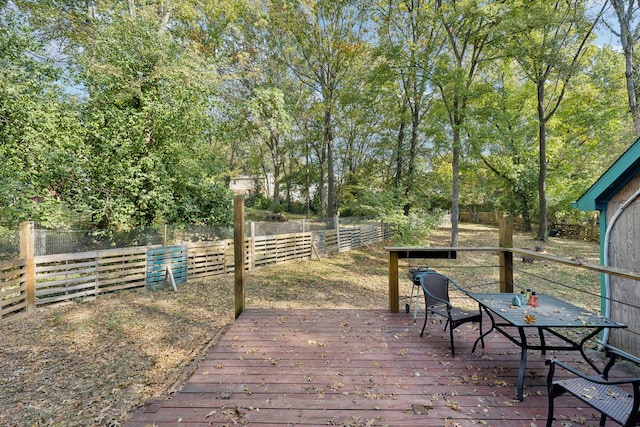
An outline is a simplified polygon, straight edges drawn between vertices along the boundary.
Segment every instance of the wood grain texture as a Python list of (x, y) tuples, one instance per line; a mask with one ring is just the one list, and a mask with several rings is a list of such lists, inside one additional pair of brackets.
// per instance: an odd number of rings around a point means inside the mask
[[(584, 367), (577, 353), (552, 352), (544, 356), (532, 352), (528, 358), (524, 402), (515, 400), (519, 349), (497, 334), (488, 336), (487, 347), (474, 355), (469, 352), (478, 333), (475, 325), (463, 326), (455, 331), (457, 357), (450, 357), (448, 334), (439, 322), (429, 324), (424, 337), (419, 337), (421, 325), (414, 325), (412, 315), (378, 310), (249, 310), (242, 314), (202, 362), (182, 390), (166, 400), (150, 400), (129, 419), (127, 427), (153, 426), (258, 425), (428, 426), (542, 426), (546, 418), (547, 403), (545, 358), (554, 356)], [(571, 397), (556, 399), (557, 425), (598, 425), (597, 414), (578, 405)]]

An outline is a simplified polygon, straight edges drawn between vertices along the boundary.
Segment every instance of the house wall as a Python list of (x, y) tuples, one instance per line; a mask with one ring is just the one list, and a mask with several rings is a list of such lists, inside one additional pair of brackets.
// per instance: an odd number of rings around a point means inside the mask
[[(614, 276), (610, 276), (611, 290), (611, 317), (616, 320), (628, 325), (628, 329), (612, 332), (609, 342), (617, 347), (636, 355), (640, 355), (640, 289), (635, 281)], [(609, 265), (621, 269), (631, 271), (640, 271), (640, 199), (636, 199), (621, 214), (611, 230), (609, 248)], [(606, 214), (608, 227), (617, 210), (640, 188), (640, 174), (634, 177), (625, 187), (612, 198), (608, 204)]]
[[(256, 186), (256, 182), (260, 182), (260, 186), (261, 195), (267, 198), (271, 198), (274, 193), (274, 179), (272, 175), (268, 175), (266, 178), (262, 177), (246, 175), (239, 175), (230, 179), (229, 188), (235, 195), (250, 195), (255, 194), (258, 189)], [(306, 195), (303, 195), (303, 186), (294, 186), (291, 193), (291, 198), (293, 201), (306, 202)], [(317, 189), (317, 185), (310, 185), (309, 192), (312, 198), (314, 197)], [(286, 190), (282, 184), (280, 187), (280, 196), (284, 198)]]
[(238, 176), (231, 179), (229, 186), (232, 192), (236, 195), (247, 195), (252, 193), (255, 185), (253, 177)]
[(262, 196), (269, 198), (273, 193), (273, 186), (271, 177), (268, 178), (245, 175), (239, 175), (231, 178), (229, 185), (230, 190), (236, 195), (249, 195), (253, 194), (257, 191), (256, 184), (257, 180), (261, 182), (260, 189)]

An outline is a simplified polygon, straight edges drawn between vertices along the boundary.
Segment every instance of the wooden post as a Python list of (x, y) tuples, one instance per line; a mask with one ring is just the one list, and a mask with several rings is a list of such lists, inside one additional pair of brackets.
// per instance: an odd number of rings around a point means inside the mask
[[(500, 273), (500, 293), (513, 293), (513, 253), (510, 251), (500, 251), (499, 257)], [(503, 216), (499, 223), (499, 246), (503, 248), (513, 248), (513, 221), (511, 215), (507, 216)]]
[(27, 315), (33, 315), (35, 312), (35, 264), (34, 260), (35, 252), (34, 248), (35, 246), (34, 241), (35, 235), (33, 222), (28, 221), (20, 223), (20, 258), (25, 260), (26, 267), (25, 276), (27, 292)]
[(244, 233), (244, 200), (241, 196), (234, 199), (234, 254), (235, 280), (234, 284), (235, 300), (235, 318), (237, 319), (244, 310), (245, 302), (245, 256)]
[(400, 304), (399, 299), (399, 292), (398, 269), (398, 251), (389, 251), (389, 285), (389, 309), (391, 313), (398, 313)]
[(334, 218), (334, 226), (336, 231), (337, 239), (337, 246), (338, 254), (340, 251), (340, 235), (339, 222), (338, 215), (335, 215)]
[(256, 238), (255, 240), (256, 234), (256, 223), (252, 220), (249, 225), (250, 225), (250, 261), (249, 270), (251, 270), (255, 269), (255, 258), (256, 260), (255, 253), (256, 253), (255, 246)]

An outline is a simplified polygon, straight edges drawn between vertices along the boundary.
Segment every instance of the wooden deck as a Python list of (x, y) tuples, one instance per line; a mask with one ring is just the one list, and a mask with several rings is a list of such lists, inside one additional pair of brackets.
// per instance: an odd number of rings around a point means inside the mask
[[(261, 425), (418, 426), (545, 426), (547, 408), (546, 373), (545, 358), (555, 355), (563, 360), (581, 362), (579, 353), (553, 353), (546, 356), (531, 352), (528, 359), (524, 402), (515, 400), (519, 349), (498, 334), (489, 335), (485, 348), (471, 355), (471, 348), (477, 335), (476, 325), (463, 325), (456, 332), (456, 358), (450, 357), (448, 333), (442, 331), (442, 324), (429, 324), (424, 338), (419, 336), (422, 320), (414, 325), (411, 315), (378, 310), (246, 310), (215, 346), (182, 390), (167, 400), (154, 400), (147, 403), (132, 416), (126, 427), (159, 426)], [(558, 398), (554, 426), (598, 426), (598, 413), (580, 406), (577, 399)]]

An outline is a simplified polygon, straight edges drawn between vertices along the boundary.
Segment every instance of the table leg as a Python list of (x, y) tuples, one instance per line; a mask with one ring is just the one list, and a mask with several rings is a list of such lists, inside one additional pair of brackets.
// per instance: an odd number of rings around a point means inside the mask
[(482, 312), (483, 308), (487, 314), (491, 321), (491, 326), (487, 332), (483, 333), (482, 334), (482, 329), (480, 329), (480, 335), (476, 340), (472, 348), (472, 353), (476, 353), (475, 352), (478, 342), (482, 341), (484, 348), (484, 337), (491, 333), (495, 328), (495, 320), (490, 311), (485, 308), (482, 304), (479, 304), (479, 309), (482, 314)]
[(521, 348), (521, 356), (518, 377), (517, 394), (517, 398), (519, 401), (523, 401), (523, 392), (524, 378), (526, 369), (527, 353), (527, 340), (524, 328), (520, 327), (518, 329), (520, 334), (521, 342), (520, 344)]
[(541, 349), (542, 347), (541, 353), (542, 355), (546, 355), (546, 345), (544, 333), (544, 329), (542, 328), (538, 328), (538, 331), (540, 339)]
[(589, 334), (580, 341), (579, 350), (584, 360), (599, 374), (603, 373), (586, 354), (584, 350), (584, 346), (587, 341), (602, 331), (605, 328), (599, 327), (601, 328), (596, 328), (593, 332)]

